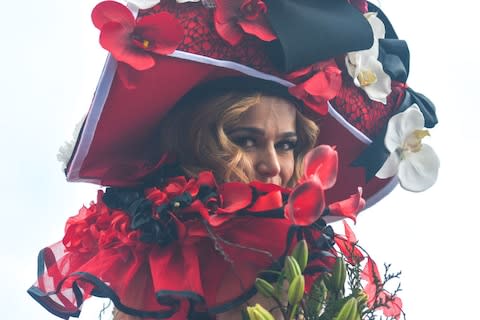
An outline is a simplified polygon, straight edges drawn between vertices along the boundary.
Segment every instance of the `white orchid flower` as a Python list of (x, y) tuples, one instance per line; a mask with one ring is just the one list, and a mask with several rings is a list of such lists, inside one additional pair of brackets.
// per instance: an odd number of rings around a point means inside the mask
[(416, 104), (412, 104), (407, 110), (392, 117), (389, 121), (387, 128), (385, 139), (385, 145), (390, 154), (383, 166), (376, 174), (377, 177), (384, 179), (397, 175), (402, 187), (407, 190), (417, 192), (424, 191), (433, 185), (437, 179), (440, 162), (438, 157), (432, 148), (428, 145), (422, 143), (422, 139), (430, 134), (428, 130), (424, 129), (424, 125), (425, 121), (422, 113)]
[(127, 2), (134, 5), (139, 9), (143, 10), (148, 9), (158, 4), (162, 0), (128, 0)]
[(383, 39), (385, 36), (385, 27), (382, 21), (378, 18), (376, 13), (366, 13), (365, 16), (372, 28), (374, 36), (374, 43), (370, 49), (352, 52), (348, 53), (345, 58), (347, 70), (349, 74), (354, 80), (355, 85), (363, 89), (367, 94), (371, 100), (378, 101), (386, 104), (386, 99), (391, 91), (391, 78), (384, 72), (382, 64), (378, 61), (379, 51), (379, 39)]

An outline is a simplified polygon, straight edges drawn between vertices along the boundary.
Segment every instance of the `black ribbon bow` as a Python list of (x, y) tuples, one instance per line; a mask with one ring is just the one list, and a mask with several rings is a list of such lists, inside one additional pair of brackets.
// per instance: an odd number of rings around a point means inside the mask
[(373, 45), (373, 32), (370, 25), (361, 12), (345, 0), (265, 0), (268, 7), (266, 16), (273, 30), (277, 36), (276, 40), (266, 44), (272, 60), (282, 72), (290, 72), (317, 62), (329, 59), (349, 52), (367, 49)]

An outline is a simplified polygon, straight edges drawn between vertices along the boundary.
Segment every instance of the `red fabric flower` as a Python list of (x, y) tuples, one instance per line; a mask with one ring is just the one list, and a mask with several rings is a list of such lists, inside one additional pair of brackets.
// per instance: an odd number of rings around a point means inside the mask
[(357, 243), (357, 239), (353, 231), (345, 221), (343, 221), (345, 232), (345, 236), (340, 235), (336, 233), (334, 239), (337, 245), (342, 253), (346, 258), (347, 262), (352, 265), (356, 265), (362, 261), (365, 258), (361, 250), (356, 246)]
[(331, 188), (335, 184), (338, 168), (338, 155), (333, 147), (325, 145), (320, 145), (309, 152), (305, 157), (304, 164), (305, 172), (298, 186), (292, 192), (289, 197), (288, 202), (285, 208), (285, 216), (292, 221), (293, 224), (304, 226), (312, 224), (321, 217), (326, 206), (324, 190)]
[(382, 280), (376, 264), (372, 258), (368, 257), (367, 263), (362, 273), (362, 279), (366, 280), (367, 284), (364, 289), (364, 290), (368, 297), (368, 305), (371, 309), (375, 304), (380, 305), (377, 309), (382, 311), (385, 316), (394, 318), (398, 320), (402, 313), (402, 301), (399, 297), (391, 295), (388, 291), (384, 290)]
[(105, 1), (98, 4), (92, 11), (92, 20), (95, 26), (101, 31), (100, 36), (100, 43), (102, 47), (109, 51), (116, 60), (123, 62), (138, 70), (145, 70), (155, 66), (155, 61), (152, 53), (164, 55), (170, 54), (175, 50), (182, 40), (183, 36), (183, 28), (173, 15), (166, 12), (145, 16), (136, 21), (134, 16), (128, 8), (121, 4), (113, 1)]
[(289, 88), (289, 92), (294, 96), (301, 100), (309, 107), (316, 112), (322, 115), (326, 115), (328, 112), (328, 104), (327, 102), (335, 97), (341, 89), (342, 83), (341, 71), (333, 59), (320, 62), (289, 74), (288, 79), (294, 81), (296, 80), (303, 81), (295, 86)]
[(67, 251), (86, 253), (95, 253), (100, 249), (116, 247), (120, 247), (124, 245), (135, 245), (138, 241), (139, 231), (130, 229), (130, 219), (128, 215), (121, 211), (111, 210), (102, 202), (103, 192), (99, 190), (97, 198), (97, 204), (92, 202), (89, 208), (84, 207), (80, 209), (79, 214), (68, 219), (65, 228), (65, 235), (63, 239), (63, 243)]
[(271, 41), (277, 38), (272, 31), (266, 19), (265, 14), (267, 10), (266, 4), (261, 0), (217, 0), (214, 16), (215, 27), (218, 34), (226, 41), (232, 45), (236, 45), (242, 40), (244, 33), (253, 35), (264, 41)]

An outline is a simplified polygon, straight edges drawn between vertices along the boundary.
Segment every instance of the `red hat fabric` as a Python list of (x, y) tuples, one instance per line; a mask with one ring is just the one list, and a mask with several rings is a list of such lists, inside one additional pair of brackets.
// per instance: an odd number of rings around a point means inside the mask
[[(374, 138), (381, 134), (389, 118), (399, 110), (405, 96), (406, 86), (400, 82), (392, 81), (391, 92), (384, 103), (371, 100), (361, 88), (357, 87), (345, 69), (344, 54), (321, 61), (315, 61), (297, 70), (287, 73), (274, 65), (275, 55), (270, 54), (278, 39), (268, 42), (243, 30), (241, 5), (249, 1), (218, 1), (215, 9), (204, 7), (200, 2), (178, 4), (174, 1), (164, 1), (147, 10), (139, 10), (136, 20), (126, 7), (113, 1), (105, 1), (96, 7), (92, 15), (95, 25), (101, 30), (100, 43), (111, 51), (93, 99), (91, 107), (66, 172), (68, 181), (84, 181), (111, 186), (125, 186), (137, 184), (161, 165), (166, 159), (152, 154), (152, 134), (162, 118), (176, 103), (181, 97), (200, 84), (213, 80), (232, 76), (263, 79), (287, 87), (293, 95), (300, 98), (317, 113), (315, 117), (321, 129), (318, 144), (335, 145), (340, 155), (340, 166), (338, 183), (329, 193), (333, 200), (343, 199), (359, 187), (363, 187), (367, 203), (371, 205), (390, 191), (396, 183), (390, 179), (381, 180), (374, 178), (366, 181), (365, 168), (351, 166), (358, 156)], [(177, 32), (183, 28), (183, 36), (175, 40), (171, 33), (167, 39), (146, 40), (149, 36), (147, 18), (153, 25), (162, 18), (168, 21), (158, 23), (158, 28), (167, 26)], [(155, 47), (153, 51), (142, 46), (148, 42), (157, 44), (163, 41), (169, 44), (178, 41), (175, 51), (167, 54)], [(220, 27), (218, 20), (220, 8), (228, 15), (231, 10), (239, 14)], [(231, 35), (236, 32), (240, 33), (238, 44), (231, 45), (232, 40), (223, 34)], [(351, 6), (349, 14), (366, 21), (360, 12)], [(310, 90), (314, 85), (327, 87), (317, 93)], [(315, 58), (315, 49), (306, 48), (308, 55)], [(147, 67), (137, 61), (149, 57)], [(277, 56), (284, 53), (277, 42)], [(289, 57), (290, 64), (296, 65), (295, 57)], [(132, 15), (128, 23), (124, 22), (126, 14)], [(131, 56), (124, 54), (125, 48), (132, 51)], [(368, 47), (372, 43), (370, 38), (364, 46)], [(300, 61), (305, 59), (306, 54), (300, 54)], [(308, 40), (311, 35), (306, 34), (302, 37)], [(120, 24), (120, 31), (115, 31)]]

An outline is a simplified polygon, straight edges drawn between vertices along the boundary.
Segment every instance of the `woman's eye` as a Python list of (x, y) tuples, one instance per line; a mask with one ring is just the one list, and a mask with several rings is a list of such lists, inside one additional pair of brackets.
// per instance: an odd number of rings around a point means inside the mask
[(276, 144), (276, 146), (277, 150), (284, 151), (288, 151), (293, 150), (296, 146), (296, 141), (282, 141)]
[(255, 139), (248, 137), (241, 137), (239, 138), (234, 138), (233, 141), (235, 144), (242, 148), (250, 148), (255, 146), (256, 144), (256, 143)]

